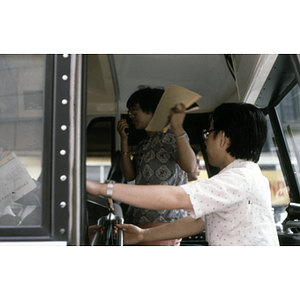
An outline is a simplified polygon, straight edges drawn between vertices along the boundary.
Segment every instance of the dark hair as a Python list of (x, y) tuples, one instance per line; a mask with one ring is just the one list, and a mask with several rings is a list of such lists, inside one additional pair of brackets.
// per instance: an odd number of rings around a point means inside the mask
[(217, 107), (211, 116), (211, 122), (213, 122), (214, 136), (216, 136), (220, 131), (224, 131), (226, 136), (230, 138), (231, 142), (230, 146), (227, 148), (227, 152), (237, 159), (243, 159), (255, 162), (259, 160), (262, 149), (267, 137), (267, 124), (266, 119), (262, 111), (257, 108), (253, 105), (245, 103), (224, 103)]
[(164, 89), (160, 88), (151, 88), (147, 87), (139, 90), (133, 93), (129, 98), (127, 102), (127, 108), (129, 109), (138, 103), (140, 106), (143, 112), (149, 113), (150, 112), (154, 113), (161, 98), (164, 92)]

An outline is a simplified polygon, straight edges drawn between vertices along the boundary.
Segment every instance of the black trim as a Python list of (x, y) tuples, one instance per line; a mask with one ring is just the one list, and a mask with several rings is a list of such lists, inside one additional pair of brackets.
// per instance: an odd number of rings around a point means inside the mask
[(53, 130), (52, 126), (47, 125), (53, 123), (53, 89), (54, 81), (53, 83), (54, 65), (54, 55), (46, 55), (45, 58), (46, 65), (45, 70), (44, 100), (44, 112), (43, 145), (43, 153), (42, 176), (42, 227), (44, 227), (45, 235), (50, 236), (51, 212), (51, 186), (52, 146), (52, 140)]
[[(65, 57), (62, 55), (54, 55), (54, 65), (55, 69), (54, 76), (54, 96), (53, 101), (54, 105), (53, 110), (53, 135), (52, 178), (52, 215), (53, 213), (51, 228), (53, 241), (68, 241), (69, 215), (69, 160), (70, 118), (69, 114), (70, 98), (70, 56)], [(62, 150), (66, 150), (66, 154), (61, 156), (60, 152)], [(67, 206), (61, 207), (60, 202), (65, 202)], [(62, 104), (63, 99), (68, 100), (67, 104)], [(63, 76), (67, 76), (67, 80), (63, 80)], [(62, 130), (62, 126), (66, 126), (66, 130)], [(66, 180), (61, 179), (66, 175)]]
[(299, 85), (300, 87), (300, 66), (299, 55), (297, 55), (293, 54), (295, 55), (290, 55), (290, 59), (294, 69), (295, 75), (297, 79)]

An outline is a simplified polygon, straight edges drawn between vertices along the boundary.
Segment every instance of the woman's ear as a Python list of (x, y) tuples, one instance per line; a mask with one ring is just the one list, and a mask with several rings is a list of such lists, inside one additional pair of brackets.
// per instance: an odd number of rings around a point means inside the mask
[(230, 146), (231, 142), (230, 143), (230, 138), (226, 136), (224, 131), (221, 131), (219, 132), (220, 136), (220, 145), (221, 147), (225, 147), (228, 148)]

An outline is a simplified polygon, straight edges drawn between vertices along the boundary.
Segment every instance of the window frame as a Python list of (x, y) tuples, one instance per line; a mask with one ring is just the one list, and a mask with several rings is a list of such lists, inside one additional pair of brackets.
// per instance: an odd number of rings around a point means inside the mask
[[(19, 227), (5, 226), (0, 227), (0, 242), (28, 242), (49, 241), (64, 242), (64, 244), (68, 241), (69, 213), (68, 209), (69, 191), (69, 184), (68, 180), (69, 170), (69, 139), (70, 135), (69, 131), (70, 117), (69, 105), (70, 101), (70, 56), (58, 55), (45, 55), (44, 88), (43, 95), (44, 99), (43, 126), (42, 174), (42, 201), (41, 214), (42, 224), (33, 226), (28, 225)], [(60, 152), (61, 149), (66, 149), (66, 154), (61, 156)], [(61, 129), (61, 125), (67, 125), (66, 131)], [(63, 99), (67, 99), (67, 105), (61, 103)], [(64, 175), (66, 176), (66, 180), (62, 180)]]

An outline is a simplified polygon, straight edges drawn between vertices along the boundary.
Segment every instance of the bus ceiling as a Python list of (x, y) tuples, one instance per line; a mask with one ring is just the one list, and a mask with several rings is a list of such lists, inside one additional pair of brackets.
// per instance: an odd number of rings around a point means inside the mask
[(262, 54), (235, 54), (231, 55), (215, 54), (184, 55), (172, 54), (146, 54), (120, 54), (114, 55), (94, 54), (88, 56), (88, 75), (87, 94), (88, 104), (87, 109), (88, 121), (95, 116), (116, 116), (127, 111), (126, 104), (127, 100), (132, 93), (142, 86), (159, 87), (166, 87), (172, 84), (180, 85), (200, 94), (202, 98), (197, 102), (200, 108), (200, 112), (209, 112), (223, 102), (246, 102), (254, 104), (264, 109), (274, 97), (274, 93), (280, 95), (296, 78), (295, 71), (290, 72), (294, 67), (291, 59), (292, 55)]

